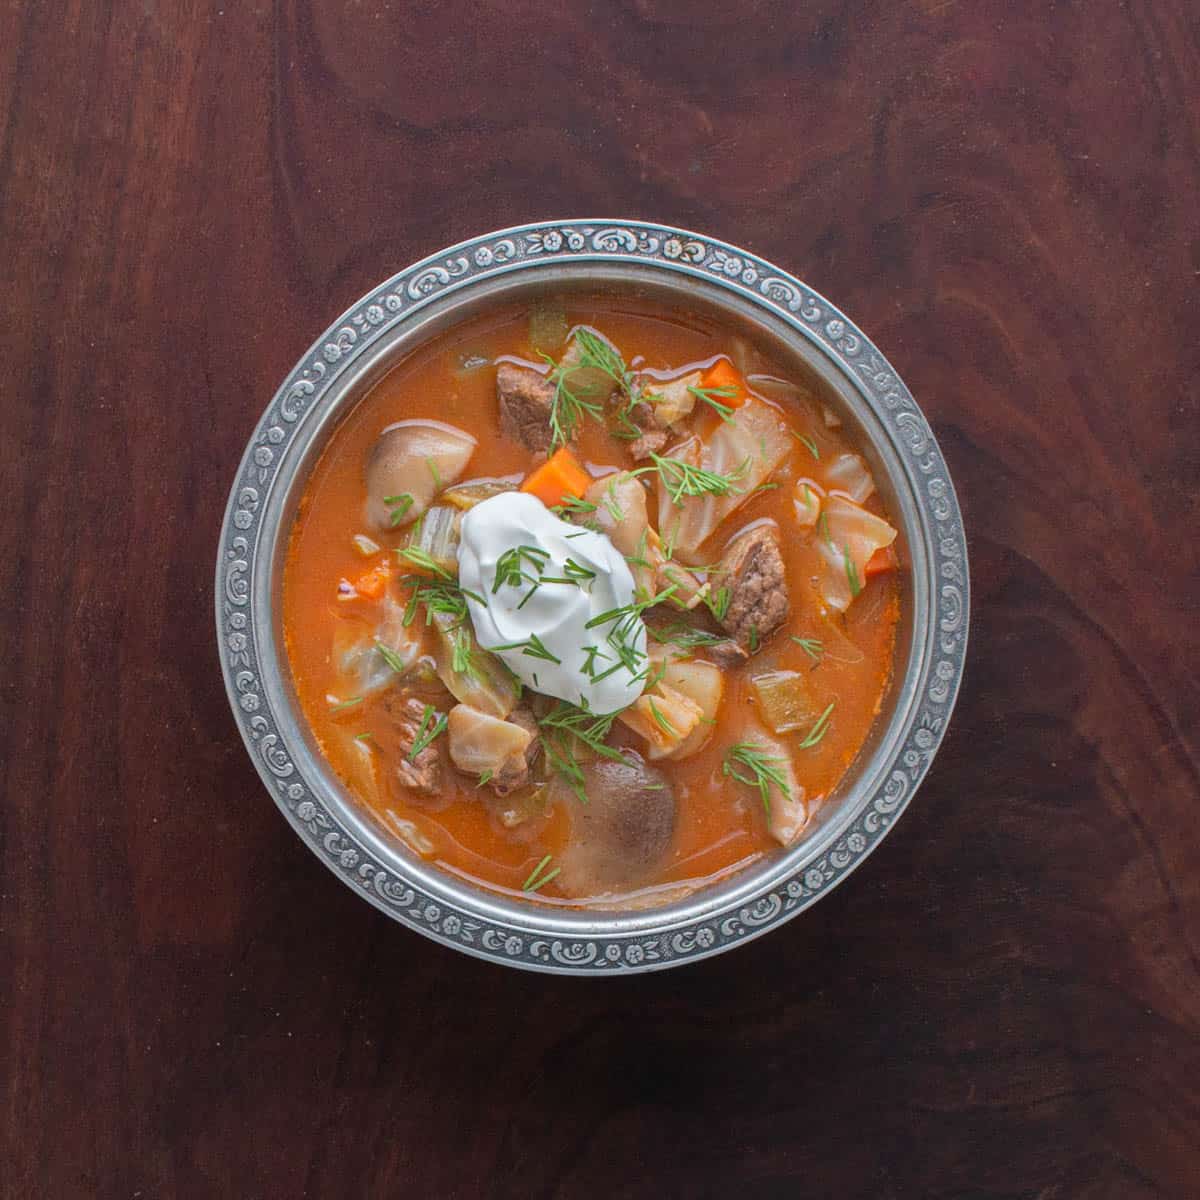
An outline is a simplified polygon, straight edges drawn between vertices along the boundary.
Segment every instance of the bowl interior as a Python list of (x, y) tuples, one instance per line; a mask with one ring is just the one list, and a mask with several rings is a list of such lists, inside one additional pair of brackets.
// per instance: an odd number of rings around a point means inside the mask
[[(593, 932), (605, 924), (624, 933), (650, 924), (659, 929), (676, 918), (694, 919), (699, 911), (736, 903), (818, 855), (854, 820), (881, 781), (881, 774), (898, 741), (897, 716), (913, 704), (930, 632), (917, 617), (928, 610), (929, 564), (921, 512), (913, 494), (914, 482), (889, 433), (854, 379), (818, 345), (767, 309), (725, 289), (705, 276), (663, 271), (649, 264), (580, 263), (511, 271), (445, 295), (378, 338), (371, 348), (332, 379), (318, 406), (307, 413), (308, 435), (290, 447), (266, 503), (259, 556), (269, 567), (258, 580), (260, 611), (272, 613), (261, 652), (264, 686), (276, 712), (290, 719), (289, 740), (302, 772), (332, 810), (375, 855), (437, 896), (493, 911), (497, 919), (569, 932), (574, 924)], [(418, 859), (361, 808), (325, 761), (301, 713), (292, 685), (281, 626), (283, 562), (297, 507), (313, 468), (340, 422), (385, 374), (448, 328), (500, 304), (531, 300), (546, 293), (609, 293), (615, 298), (646, 297), (680, 311), (702, 314), (752, 342), (791, 377), (815, 390), (838, 414), (869, 463), (887, 509), (900, 528), (899, 549), (906, 568), (901, 577), (901, 609), (891, 681), (870, 735), (831, 801), (823, 806), (801, 842), (682, 900), (641, 911), (566, 908), (513, 900)]]

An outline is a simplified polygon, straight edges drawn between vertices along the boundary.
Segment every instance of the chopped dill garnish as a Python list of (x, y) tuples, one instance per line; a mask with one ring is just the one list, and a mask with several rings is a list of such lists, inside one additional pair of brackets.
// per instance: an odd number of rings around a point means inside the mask
[(561, 664), (561, 659), (554, 655), (544, 644), (538, 635), (532, 633), (528, 638), (521, 641), (489, 647), (491, 651), (495, 652), (520, 650), (526, 656), (552, 662), (556, 664)]
[(677, 731), (671, 723), (659, 709), (653, 698), (648, 698), (648, 704), (651, 714), (655, 721), (664, 731), (669, 736), (674, 737), (678, 736)]
[(604, 506), (612, 520), (619, 523), (624, 520), (625, 513), (616, 500), (615, 479), (607, 485), (603, 499)]
[(811, 638), (804, 638), (793, 635), (789, 635), (792, 641), (799, 645), (804, 652), (815, 662), (819, 661), (823, 653), (823, 643), (819, 640)]
[(747, 742), (732, 745), (726, 753), (722, 768), (725, 775), (758, 790), (766, 813), (770, 815), (770, 789), (773, 784), (786, 798), (791, 799), (791, 792), (782, 768), (786, 767), (786, 760), (768, 754), (763, 747)]
[(562, 502), (551, 507), (551, 511), (561, 517), (567, 517), (575, 515), (587, 515), (595, 512), (598, 508), (595, 504), (573, 495), (566, 495)]
[(561, 867), (557, 867), (550, 871), (543, 873), (553, 857), (551, 854), (546, 854), (535, 867), (522, 886), (522, 891), (528, 893), (535, 892), (553, 880), (561, 872)]
[(364, 697), (360, 696), (356, 696), (334, 704), (329, 709), (329, 714), (332, 715), (345, 711), (358, 705), (363, 702)]
[(376, 639), (375, 646), (387, 665), (395, 672), (402, 673), (407, 669), (407, 665), (401, 657), (390, 647)]
[(437, 713), (432, 705), (426, 704), (419, 729), (408, 756), (409, 762), (415, 762), (416, 758), (444, 731), (448, 723), (446, 715)]
[(852, 597), (856, 597), (862, 592), (862, 586), (857, 569), (850, 555), (847, 547), (843, 545), (842, 550), (846, 573)]
[(725, 636), (712, 633), (689, 626), (682, 622), (678, 622), (673, 625), (661, 628), (652, 626), (647, 626), (649, 635), (660, 644), (673, 645), (684, 650), (700, 649), (720, 644), (727, 640)]
[(804, 435), (792, 429), (791, 431), (794, 437), (804, 445), (814, 459), (820, 461), (820, 453), (816, 441), (810, 436)]
[(494, 772), (489, 769), (483, 771), (479, 776), (477, 787), (484, 787), (493, 777)]
[(365, 742), (374, 738), (370, 731), (366, 731), (355, 735), (354, 740), (357, 742)]
[[(497, 558), (492, 594), (496, 594), (502, 585), (520, 586), (524, 583), (538, 584), (541, 571), (550, 557), (548, 553), (534, 546), (521, 545), (505, 551)], [(525, 574), (522, 563), (528, 563), (537, 574)]]
[(718, 588), (707, 597), (705, 597), (705, 602), (715, 618), (719, 621), (723, 621), (727, 615), (732, 596), (731, 590), (727, 585)]
[(749, 631), (749, 649), (751, 653), (756, 653), (759, 647), (759, 632), (756, 624), (752, 624)]
[(389, 526), (393, 528), (397, 526), (414, 504), (414, 497), (409, 493), (400, 493), (400, 494), (383, 498), (383, 503), (389, 507)]
[(723, 496), (741, 493), (735, 482), (749, 470), (749, 460), (743, 463), (727, 476), (680, 460), (651, 453), (652, 467), (639, 469), (638, 474), (652, 471), (656, 472), (674, 504), (681, 507), (686, 497), (695, 497), (708, 495)]
[(576, 741), (597, 755), (624, 762), (624, 755), (606, 742), (617, 714), (597, 715), (584, 708), (560, 701), (554, 708), (539, 720), (540, 736), (548, 763), (560, 776), (582, 803), (587, 803), (583, 772), (573, 748)]
[(828, 515), (827, 511), (823, 510), (818, 518), (817, 525), (818, 531), (825, 542), (832, 547), (833, 543), (829, 530), (828, 521)]
[(443, 486), (439, 471), (435, 460), (431, 456), (426, 456), (425, 461), (430, 471), (436, 491), (441, 491)]
[(707, 388), (696, 386), (689, 386), (687, 390), (698, 399), (712, 407), (719, 417), (727, 423), (733, 424), (732, 407), (721, 402), (720, 398), (724, 399), (735, 398), (739, 393), (737, 388), (729, 385), (712, 388)]
[(397, 554), (411, 564), (428, 573), (446, 580), (452, 581), (454, 576), (434, 559), (425, 551), (412, 545), (397, 549)]
[(799, 748), (804, 749), (810, 748), (818, 744), (823, 738), (829, 727), (832, 713), (835, 707), (836, 701), (833, 701), (827, 706), (803, 740), (799, 744)]

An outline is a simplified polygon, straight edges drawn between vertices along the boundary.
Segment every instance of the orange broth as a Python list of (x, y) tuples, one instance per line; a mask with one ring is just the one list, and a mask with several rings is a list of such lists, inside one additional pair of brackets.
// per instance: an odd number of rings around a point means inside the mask
[[(351, 541), (363, 532), (387, 550), (404, 544), (404, 530), (380, 534), (363, 526), (364, 462), (381, 431), (402, 418), (426, 417), (463, 428), (479, 440), (463, 479), (526, 475), (539, 460), (500, 433), (495, 377), (498, 357), (540, 363), (530, 344), (529, 305), (505, 307), (456, 327), (413, 352), (363, 396), (332, 436), (306, 487), (290, 539), (283, 584), (283, 627), (293, 680), (303, 713), (328, 762), (381, 825), (443, 867), (486, 886), (518, 895), (539, 860), (562, 852), (569, 824), (561, 801), (514, 829), (502, 824), (474, 780), (443, 766), (444, 792), (437, 812), (417, 803), (394, 778), (374, 797), (361, 788), (353, 756), (365, 753), (349, 734), (371, 734), (377, 755), (387, 745), (386, 716), (376, 699), (331, 712), (332, 636), (345, 604), (337, 598), (340, 582), (360, 578), (369, 567)], [(770, 479), (781, 486), (754, 494), (709, 540), (717, 549), (733, 532), (766, 517), (779, 524), (792, 608), (791, 620), (742, 666), (725, 672), (725, 694), (712, 736), (703, 750), (681, 761), (658, 761), (676, 793), (677, 814), (670, 856), (641, 899), (646, 904), (691, 890), (781, 849), (769, 836), (758, 792), (725, 776), (722, 769), (726, 749), (761, 728), (750, 677), (770, 668), (806, 671), (822, 706), (836, 702), (826, 733), (813, 747), (799, 749), (804, 733), (782, 734), (813, 813), (834, 791), (866, 739), (890, 679), (899, 606), (897, 571), (871, 575), (845, 615), (822, 616), (813, 587), (821, 565), (809, 531), (798, 531), (792, 511), (793, 485), (805, 477), (822, 484), (822, 467), (839, 452), (854, 449), (841, 428), (829, 428), (810, 383), (809, 398), (780, 408), (780, 419), (816, 446), (818, 459), (801, 439)], [(631, 367), (678, 372), (730, 353), (732, 335), (704, 316), (674, 311), (644, 299), (598, 297), (566, 299), (568, 323), (593, 326), (624, 352)], [(625, 444), (591, 420), (584, 422), (576, 453), (595, 472), (633, 466)], [(792, 637), (817, 638), (830, 649), (816, 663)], [(797, 381), (796, 375), (759, 356), (752, 370)], [(552, 881), (535, 896), (540, 902), (582, 904), (562, 895)], [(640, 739), (617, 724), (611, 742), (637, 747)], [(864, 507), (886, 517), (876, 495)], [(463, 367), (477, 357), (487, 365)]]

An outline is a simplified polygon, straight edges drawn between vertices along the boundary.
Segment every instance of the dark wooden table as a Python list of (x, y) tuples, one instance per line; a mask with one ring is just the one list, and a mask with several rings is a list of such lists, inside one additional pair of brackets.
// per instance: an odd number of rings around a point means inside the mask
[[(3, 811), (0, 1193), (7, 1197), (496, 1197), (1179, 1198), (1200, 1196), (1200, 218), (1200, 9), (1184, 0), (673, 3), (467, 4), (11, 1), (0, 7), (0, 723)], [(597, 982), (529, 976), (466, 959), (403, 930), (340, 885), (279, 819), (236, 736), (220, 680), (210, 609), (217, 530), (236, 457), (275, 385), (330, 317), (395, 268), (468, 234), (528, 219), (585, 212), (672, 221), (739, 242), (789, 267), (843, 305), (888, 352), (930, 415), (954, 471), (970, 534), (975, 600), (966, 688), (937, 766), (896, 832), (843, 889), (770, 938), (678, 973)]]

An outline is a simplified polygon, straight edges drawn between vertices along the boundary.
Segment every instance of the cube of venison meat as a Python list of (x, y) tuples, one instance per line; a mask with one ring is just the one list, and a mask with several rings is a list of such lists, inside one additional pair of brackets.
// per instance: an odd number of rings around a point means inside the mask
[[(432, 796), (440, 792), (441, 766), (439, 751), (433, 743), (421, 750), (412, 761), (409, 756), (419, 736), (427, 705), (413, 697), (394, 690), (385, 697), (384, 706), (392, 722), (397, 755), (396, 776), (401, 784), (412, 791)], [(431, 719), (436, 719), (436, 712)]]
[(736, 537), (727, 547), (718, 566), (719, 587), (729, 588), (729, 603), (720, 623), (741, 648), (754, 653), (786, 620), (791, 613), (784, 568), (776, 529), (769, 525), (759, 525)]
[(532, 369), (504, 363), (497, 370), (496, 384), (502, 434), (532, 451), (548, 451), (553, 440), (550, 421), (556, 390), (555, 384), (545, 376)]

